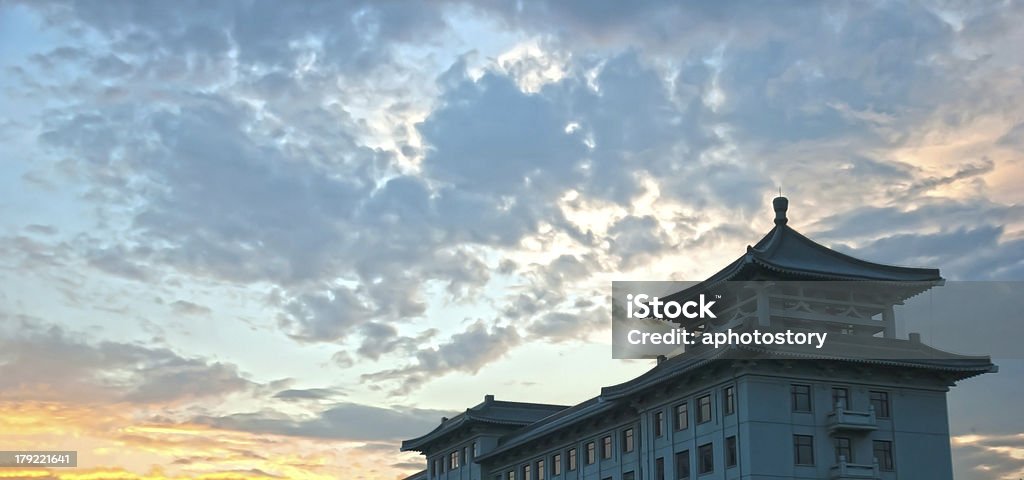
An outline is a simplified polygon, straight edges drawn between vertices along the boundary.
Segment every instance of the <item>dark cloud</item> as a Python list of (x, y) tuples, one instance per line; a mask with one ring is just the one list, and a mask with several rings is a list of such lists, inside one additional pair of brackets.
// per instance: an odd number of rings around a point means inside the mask
[(48, 236), (57, 234), (58, 230), (55, 226), (45, 225), (32, 224), (25, 227), (25, 231), (35, 234)]
[(335, 389), (325, 388), (313, 388), (309, 389), (287, 389), (276, 393), (272, 398), (288, 401), (315, 400), (330, 400), (340, 396), (345, 396), (345, 393)]
[(940, 266), (944, 277), (955, 280), (1024, 280), (1024, 240), (1014, 240), (1002, 241), (1003, 227), (985, 226), (972, 229), (960, 228), (945, 230), (938, 233), (901, 234), (882, 237), (856, 249), (840, 246), (840, 250), (847, 250), (855, 256), (891, 264), (915, 266)]
[(454, 416), (453, 412), (402, 407), (385, 408), (351, 403), (338, 403), (310, 418), (296, 418), (276, 411), (266, 411), (215, 417), (207, 416), (194, 418), (195, 422), (221, 428), (242, 431), (306, 437), (378, 442), (383, 441), (396, 441), (417, 436), (431, 430), (439, 424), (441, 418)]
[(943, 185), (948, 185), (966, 179), (975, 178), (994, 171), (994, 163), (990, 159), (984, 158), (980, 162), (967, 164), (959, 168), (951, 175), (940, 177), (930, 177), (920, 180), (910, 187), (907, 193), (912, 194), (919, 194)]
[(87, 0), (68, 3), (41, 2), (32, 6), (45, 14), (50, 24), (76, 30), (89, 29), (110, 39), (119, 48), (131, 54), (147, 54), (166, 62), (171, 57), (189, 58), (191, 62), (212, 61), (230, 54), (236, 48), (238, 62), (266, 67), (294, 68), (304, 48), (320, 51), (323, 62), (341, 70), (356, 71), (376, 66), (389, 60), (394, 44), (424, 41), (439, 32), (445, 25), (441, 11), (428, 5), (402, 6), (369, 2), (310, 2), (303, 5), (284, 6), (265, 1), (217, 5), (199, 1), (185, 2), (172, 8), (159, 2), (96, 2)]
[(212, 312), (209, 307), (184, 300), (176, 300), (170, 304), (171, 309), (177, 314), (186, 315), (206, 315)]
[(667, 233), (663, 231), (658, 220), (651, 216), (627, 216), (618, 220), (609, 229), (610, 252), (621, 259), (620, 270), (628, 270), (641, 262), (645, 263), (651, 259), (659, 256), (667, 249), (672, 247), (672, 239)]
[(370, 310), (357, 296), (352, 290), (345, 288), (336, 288), (324, 294), (304, 294), (283, 304), (283, 312), (279, 320), (280, 326), (294, 338), (306, 340), (337, 340), (345, 337), (349, 331), (367, 320)]
[(552, 342), (559, 342), (569, 340), (584, 340), (594, 333), (610, 328), (611, 313), (606, 306), (593, 306), (581, 302), (574, 305), (567, 311), (556, 311), (545, 313), (528, 325), (527, 332), (536, 339)]
[(1024, 435), (1020, 434), (1004, 435), (992, 435), (982, 434), (973, 439), (968, 436), (953, 440), (954, 470), (958, 477), (971, 478), (1017, 478), (1024, 473), (1024, 459), (1020, 458), (1024, 448)]
[(941, 198), (922, 198), (915, 201), (915, 206), (908, 208), (901, 205), (885, 206), (861, 206), (855, 209), (827, 216), (810, 227), (815, 238), (827, 240), (850, 241), (862, 239), (874, 239), (893, 234), (919, 232), (931, 229), (972, 228), (994, 225), (1002, 225), (1024, 215), (1024, 211), (1020, 206), (995, 203), (985, 199), (971, 199), (959, 201)]
[(397, 352), (407, 355), (415, 353), (438, 333), (436, 329), (429, 329), (414, 337), (401, 336), (396, 328), (390, 324), (372, 323), (367, 323), (362, 325), (361, 329), (363, 340), (357, 352), (361, 356), (373, 360), (377, 360), (383, 355), (387, 355)]
[(221, 397), (232, 393), (248, 391), (258, 385), (242, 376), (235, 365), (193, 357), (183, 357), (170, 349), (107, 341), (89, 343), (85, 338), (78, 338), (56, 326), (40, 328), (11, 322), (0, 337), (0, 390), (5, 398), (12, 400), (54, 400), (70, 402), (126, 402), (142, 404), (160, 404)]
[(124, 249), (115, 247), (115, 248), (106, 249), (90, 252), (88, 260), (90, 265), (104, 272), (121, 277), (142, 282), (146, 282), (152, 278), (150, 272), (145, 265), (138, 264), (134, 259), (138, 257), (132, 255)]
[(408, 393), (434, 377), (457, 371), (475, 374), (486, 364), (498, 359), (521, 342), (521, 337), (513, 326), (503, 327), (493, 326), (489, 329), (481, 320), (469, 326), (464, 332), (453, 335), (449, 341), (433, 349), (423, 349), (416, 353), (415, 358), (416, 362), (407, 366), (364, 375), (362, 380), (373, 382), (393, 382), (398, 384), (394, 392), (402, 394)]

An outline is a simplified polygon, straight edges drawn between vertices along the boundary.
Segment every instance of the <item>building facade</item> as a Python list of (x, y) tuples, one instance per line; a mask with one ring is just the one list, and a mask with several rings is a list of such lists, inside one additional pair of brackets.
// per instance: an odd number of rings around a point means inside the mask
[(951, 355), (923, 344), (916, 333), (897, 339), (894, 305), (944, 282), (937, 269), (898, 267), (856, 259), (819, 245), (788, 226), (786, 198), (775, 198), (775, 228), (738, 259), (702, 283), (676, 295), (682, 297), (737, 282), (746, 282), (743, 291), (715, 321), (683, 325), (700, 331), (755, 329), (764, 331), (800, 329), (830, 332), (829, 343), (822, 349), (782, 346), (768, 350), (751, 347), (698, 348), (667, 358), (659, 357), (656, 367), (630, 381), (601, 389), (600, 395), (573, 406), (500, 401), (490, 397), (420, 437), (403, 442), (402, 451), (419, 451), (427, 458), (427, 469), (409, 478), (436, 480), (516, 480), (841, 479), (952, 479), (952, 471), (946, 393), (957, 381), (996, 370), (989, 357)]

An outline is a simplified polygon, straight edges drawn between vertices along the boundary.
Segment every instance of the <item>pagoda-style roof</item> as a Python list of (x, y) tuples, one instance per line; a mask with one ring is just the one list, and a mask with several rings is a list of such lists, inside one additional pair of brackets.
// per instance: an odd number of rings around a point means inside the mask
[(785, 197), (776, 197), (773, 202), (776, 215), (774, 228), (753, 246), (748, 246), (745, 254), (706, 280), (712, 282), (749, 279), (752, 270), (761, 269), (795, 280), (868, 280), (888, 282), (918, 282), (933, 283), (943, 281), (938, 269), (897, 266), (876, 263), (860, 259), (838, 252), (813, 241), (789, 226), (787, 217), (788, 201)]
[(938, 269), (889, 265), (864, 260), (833, 250), (810, 239), (788, 225), (788, 198), (777, 197), (772, 201), (775, 212), (775, 226), (753, 246), (748, 245), (744, 254), (705, 280), (665, 298), (666, 301), (690, 297), (727, 282), (738, 282), (752, 280), (866, 282), (891, 284), (904, 300), (945, 282)]
[(498, 447), (477, 457), (476, 461), (482, 461), (534, 440), (547, 434), (559, 431), (585, 420), (596, 418), (611, 411), (618, 406), (619, 402), (607, 402), (602, 397), (597, 396), (556, 413), (538, 421), (501, 439)]
[(515, 428), (528, 425), (567, 408), (567, 406), (535, 403), (500, 401), (494, 399), (492, 395), (487, 395), (483, 402), (450, 419), (444, 418), (439, 426), (430, 432), (422, 436), (402, 442), (401, 451), (422, 451), (435, 441), (464, 428), (468, 428), (473, 425), (482, 425), (503, 426)]

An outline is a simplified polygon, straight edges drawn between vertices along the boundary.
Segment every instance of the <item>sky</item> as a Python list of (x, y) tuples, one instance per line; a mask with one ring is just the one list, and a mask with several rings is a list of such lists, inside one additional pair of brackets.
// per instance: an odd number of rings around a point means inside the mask
[[(781, 190), (790, 199), (789, 224), (827, 246), (877, 262), (936, 267), (950, 280), (1024, 280), (1024, 56), (1024, 5), (1020, 2), (745, 2), (485, 1), (390, 2), (26, 1), (0, 0), (0, 444), (7, 449), (78, 449), (81, 469), (33, 473), (42, 478), (399, 478), (423, 468), (423, 459), (397, 446), (493, 393), (498, 399), (573, 404), (651, 368), (651, 361), (611, 360), (608, 302), (612, 280), (700, 280), (737, 257), (772, 227), (770, 200)], [(1024, 476), (1023, 356), (999, 360), (1001, 373), (968, 380), (950, 392), (951, 433), (957, 479), (1014, 479)]]

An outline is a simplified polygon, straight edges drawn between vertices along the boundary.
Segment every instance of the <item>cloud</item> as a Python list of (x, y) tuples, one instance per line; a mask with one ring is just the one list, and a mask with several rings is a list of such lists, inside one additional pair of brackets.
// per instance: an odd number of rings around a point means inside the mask
[(283, 390), (275, 394), (273, 398), (289, 401), (312, 400), (329, 400), (339, 396), (345, 396), (345, 393), (335, 389), (323, 388), (312, 388), (310, 389), (291, 389)]
[(1019, 479), (1024, 473), (1024, 434), (1002, 435), (969, 434), (952, 437), (952, 445), (958, 461), (956, 462), (957, 472), (965, 476), (970, 475), (975, 478), (987, 478), (1013, 480)]
[(657, 257), (667, 249), (672, 247), (672, 238), (662, 230), (658, 220), (649, 215), (644, 217), (628, 216), (619, 219), (609, 230), (611, 247), (610, 251), (621, 259), (621, 270), (628, 270), (639, 262)]
[(208, 307), (184, 300), (176, 300), (170, 304), (171, 309), (176, 313), (183, 315), (207, 315), (213, 311)]
[(594, 306), (588, 305), (584, 302), (577, 302), (570, 311), (554, 311), (543, 314), (528, 325), (527, 331), (535, 338), (552, 342), (558, 342), (566, 340), (585, 340), (595, 332), (609, 328), (611, 313), (606, 306)]
[(933, 233), (896, 234), (879, 238), (855, 249), (837, 247), (856, 256), (890, 264), (918, 266), (941, 266), (944, 277), (955, 280), (1019, 280), (1024, 272), (1024, 263), (1020, 260), (1024, 251), (1024, 240), (1001, 241), (1004, 232), (1001, 227), (983, 226), (972, 229), (960, 228)]
[(521, 342), (521, 338), (514, 326), (502, 327), (492, 326), (489, 330), (484, 322), (478, 320), (462, 332), (453, 335), (449, 341), (431, 349), (420, 349), (415, 356), (415, 363), (403, 367), (362, 375), (363, 381), (382, 382), (397, 382), (396, 393), (407, 394), (432, 378), (452, 372), (459, 371), (475, 374), (486, 364), (496, 360)]
[(293, 436), (375, 442), (382, 441), (396, 441), (417, 436), (433, 429), (443, 416), (453, 417), (454, 412), (398, 407), (386, 408), (350, 403), (338, 403), (310, 418), (296, 418), (279, 412), (269, 411), (213, 417), (197, 417), (194, 422), (228, 430)]
[(132, 404), (164, 404), (224, 397), (230, 394), (248, 391), (258, 385), (243, 377), (235, 365), (193, 357), (184, 357), (166, 348), (107, 341), (90, 343), (84, 338), (79, 338), (57, 326), (34, 328), (22, 323), (19, 328), (16, 323), (8, 326), (0, 337), (0, 389), (4, 400), (50, 400), (87, 403), (105, 402), (109, 403), (124, 402)]

